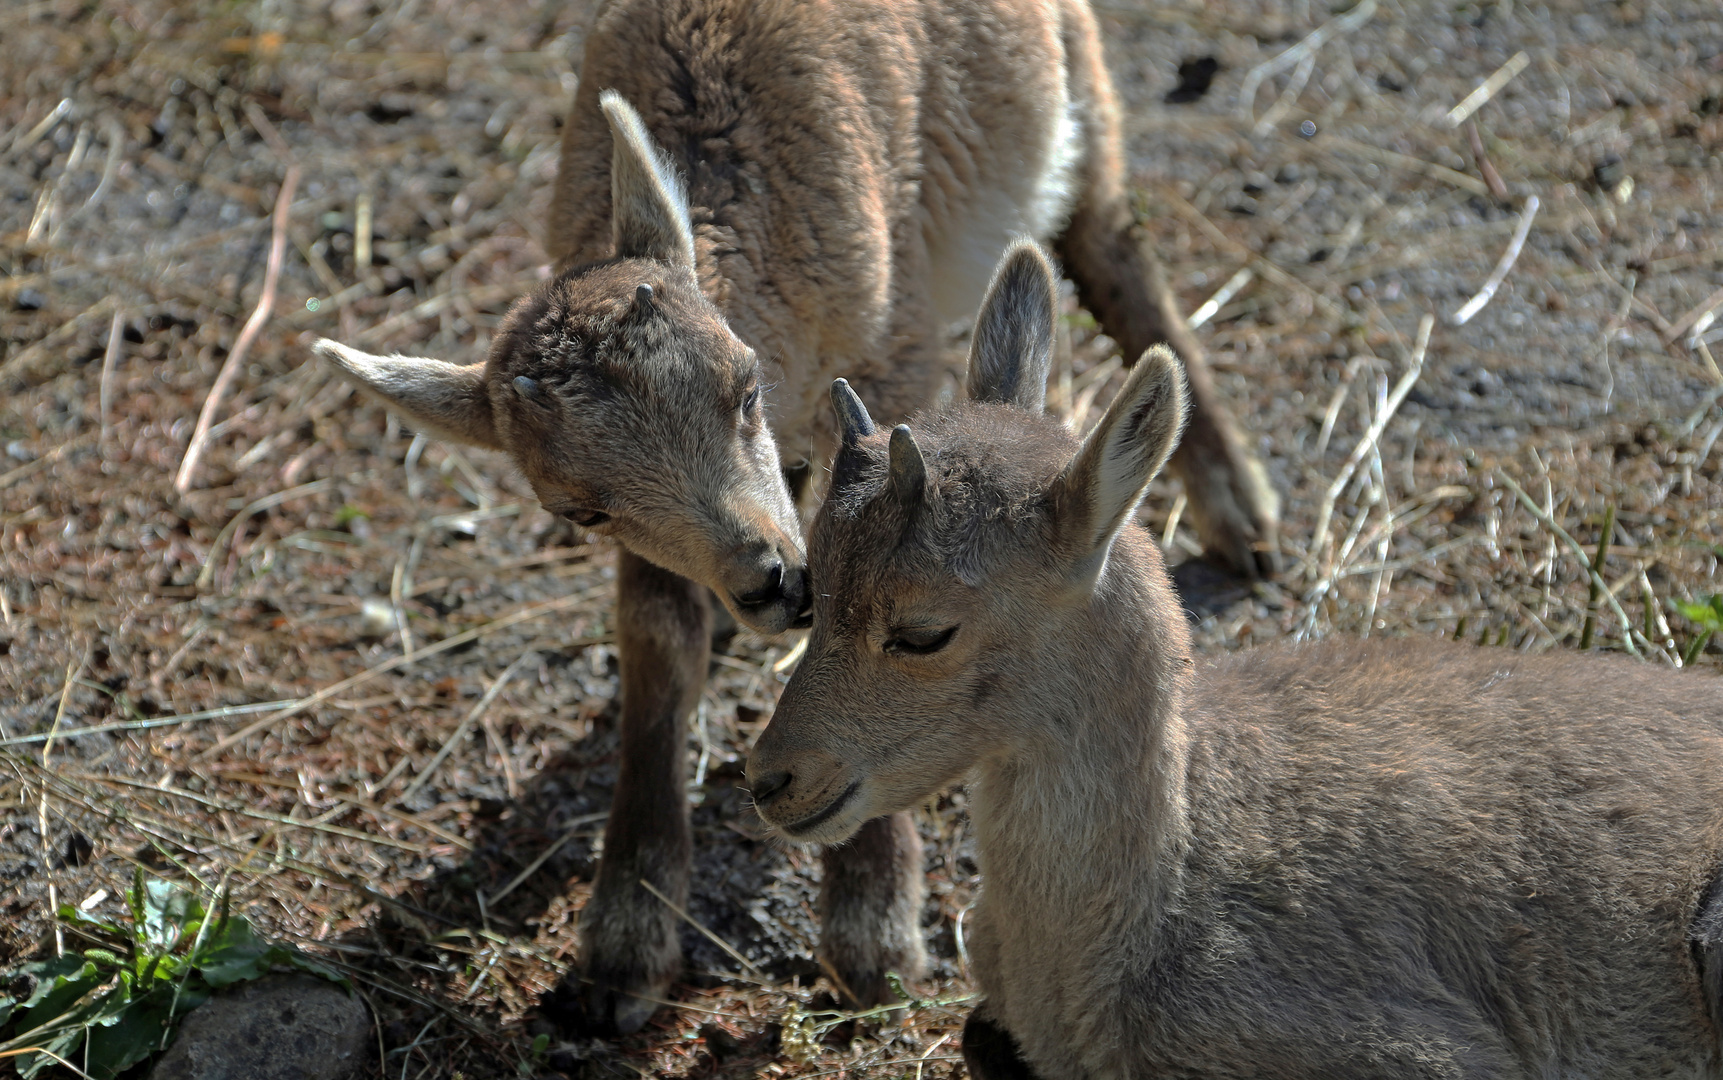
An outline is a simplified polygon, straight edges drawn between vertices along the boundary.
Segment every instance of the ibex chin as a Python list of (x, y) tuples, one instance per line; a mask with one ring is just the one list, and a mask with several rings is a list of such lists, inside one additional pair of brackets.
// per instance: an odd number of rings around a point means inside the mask
[(843, 438), (829, 495), (808, 536), (815, 593), (811, 642), (747, 768), (760, 814), (792, 839), (839, 844), (865, 820), (904, 809), (966, 776), (984, 884), (971, 924), (971, 968), (985, 996), (963, 1034), (970, 1075), (978, 1078), (1269, 1077), (1279, 1078), (1719, 1076), (1723, 945), (1723, 679), (1591, 655), (1537, 656), (1422, 641), (1265, 648), (1199, 662), (1155, 543), (1131, 518), (1178, 438), (1186, 400), (1177, 359), (1160, 348), (1143, 357), (1092, 433), (1080, 442), (1041, 412), (1054, 297), (1051, 269), (1033, 245), (1008, 253), (980, 313), (964, 403), (881, 432), (846, 386), (833, 387)]
[[(582, 962), (590, 1006), (626, 1030), (640, 1025), (681, 967), (676, 916), (640, 880), (679, 903), (687, 896), (691, 844), (685, 797), (685, 722), (707, 674), (712, 592), (746, 625), (774, 634), (802, 618), (808, 597), (797, 511), (780, 462), (804, 480), (836, 445), (822, 402), (830, 378), (846, 374), (890, 417), (903, 417), (935, 395), (946, 327), (973, 314), (995, 261), (1015, 232), (1056, 240), (1084, 301), (1132, 357), (1157, 341), (1171, 341), (1188, 363), (1196, 405), (1181, 468), (1202, 543), (1241, 572), (1255, 572), (1273, 552), (1276, 500), (1210, 389), (1200, 353), (1133, 219), (1122, 177), (1120, 119), (1087, 0), (611, 0), (589, 34), (552, 203), (549, 249), (559, 272), (507, 316), (483, 365), (371, 355), (325, 341), (320, 353), (420, 428), (509, 452), (545, 507), (622, 544), (617, 619), (622, 681), (621, 764), (594, 892), (582, 914)], [(888, 995), (887, 969), (911, 973), (921, 965), (919, 840), (906, 817), (877, 821), (826, 861), (822, 950), (855, 996), (869, 1003)]]

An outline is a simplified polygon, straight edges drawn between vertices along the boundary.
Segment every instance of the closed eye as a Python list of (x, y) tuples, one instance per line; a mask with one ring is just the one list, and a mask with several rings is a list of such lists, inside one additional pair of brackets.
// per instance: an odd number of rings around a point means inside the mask
[(958, 629), (957, 625), (944, 628), (905, 628), (897, 630), (884, 644), (884, 652), (895, 655), (926, 655), (938, 652), (950, 643)]
[(610, 521), (610, 515), (602, 511), (585, 508), (574, 508), (567, 510), (561, 511), (560, 516), (584, 528), (593, 528)]
[(760, 386), (756, 385), (749, 390), (744, 398), (741, 408), (741, 412), (745, 416), (753, 414), (756, 410), (760, 402), (762, 392)]

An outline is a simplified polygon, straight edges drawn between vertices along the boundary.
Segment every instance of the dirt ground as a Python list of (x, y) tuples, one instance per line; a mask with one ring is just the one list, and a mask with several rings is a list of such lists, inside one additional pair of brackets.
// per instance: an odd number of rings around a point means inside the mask
[[(576, 84), (591, 4), (438, 0), (15, 0), (0, 9), (0, 769), (0, 963), (52, 949), (48, 897), (113, 909), (134, 866), (231, 893), (260, 925), (346, 966), (379, 1016), (377, 1076), (956, 1076), (966, 982), (960, 922), (979, 885), (959, 789), (927, 808), (928, 936), (938, 971), (918, 992), (943, 1001), (797, 1049), (822, 982), (811, 952), (818, 859), (765, 843), (737, 785), (747, 746), (769, 717), (793, 640), (736, 636), (721, 647), (688, 744), (698, 850), (690, 917), (758, 966), (751, 973), (690, 924), (688, 978), (645, 1032), (621, 1041), (533, 1044), (532, 1003), (577, 959), (576, 928), (615, 775), (612, 553), (541, 510), (501, 457), (419, 438), (309, 360), (306, 333), (387, 351), (476, 360), (510, 300), (547, 272), (540, 241), (561, 116)], [(1349, 16), (1302, 2), (1114, 3), (1097, 6), (1130, 123), (1133, 181), (1188, 311), (1216, 298), (1202, 331), (1223, 390), (1254, 437), (1284, 499), (1284, 575), (1248, 590), (1203, 569), (1171, 483), (1158, 483), (1142, 517), (1172, 552), (1203, 649), (1232, 649), (1292, 636), (1375, 633), (1463, 637), (1484, 647), (1633, 649), (1652, 663), (1720, 664), (1676, 605), (1712, 596), (1723, 535), (1721, 322), (1723, 274), (1723, 8), (1692, 2), (1377, 4)], [(290, 169), (297, 180), (271, 314), (236, 370), (186, 494), (173, 487), (207, 393), (266, 290), (273, 206)], [(1051, 406), (1081, 428), (1119, 382), (1112, 345), (1075, 306)], [(1454, 318), (1524, 231), (1516, 262), (1474, 318)], [(1497, 71), (1511, 77), (1457, 125), (1450, 113)], [(1593, 598), (1587, 569), (1611, 508), (1616, 525)]]

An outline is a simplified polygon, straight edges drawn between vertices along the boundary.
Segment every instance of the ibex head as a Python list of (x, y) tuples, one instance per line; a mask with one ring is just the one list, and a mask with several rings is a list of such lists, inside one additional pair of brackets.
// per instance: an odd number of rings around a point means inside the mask
[[(810, 533), (810, 563), (817, 586), (809, 648), (749, 761), (748, 774), (760, 815), (793, 839), (836, 843), (870, 818), (911, 807), (989, 755), (1025, 738), (1061, 705), (1047, 698), (1047, 671), (1081, 650), (1082, 617), (1111, 578), (1106, 569), (1138, 503), (1179, 439), (1185, 403), (1182, 368), (1171, 351), (1157, 347), (1142, 358), (1097, 426), (1082, 443), (1041, 413), (1056, 310), (1053, 271), (1037, 247), (1025, 241), (1008, 250), (989, 288), (972, 342), (968, 402), (887, 433), (877, 431), (847, 384), (833, 386), (843, 443), (834, 467), (832, 490)], [(1130, 543), (1131, 573), (1161, 571), (1155, 545)]]
[(484, 363), (463, 366), (435, 359), (370, 355), (326, 339), (315, 346), (321, 355), (416, 426), (464, 442), (506, 451), (521, 469), (545, 508), (619, 542), (644, 558), (711, 587), (743, 622), (765, 632), (780, 632), (804, 615), (808, 595), (799, 526), (764, 415), (758, 358), (733, 332), (696, 284), (692, 233), (681, 185), (632, 108), (612, 91), (599, 99), (611, 125), (614, 258), (565, 272), (516, 304), (499, 329)]

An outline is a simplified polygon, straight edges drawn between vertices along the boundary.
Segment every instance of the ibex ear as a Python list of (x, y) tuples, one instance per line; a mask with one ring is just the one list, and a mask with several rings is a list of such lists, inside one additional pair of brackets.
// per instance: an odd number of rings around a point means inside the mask
[(1030, 239), (1019, 239), (1007, 251), (996, 270), (977, 318), (969, 353), (968, 392), (971, 400), (1007, 403), (1038, 413), (1044, 408), (1046, 384), (1054, 350), (1057, 288), (1055, 271), (1038, 245)]
[(1159, 345), (1148, 350), (1133, 369), (1119, 393), (1057, 481), (1052, 491), (1061, 543), (1072, 559), (1072, 577), (1084, 589), (1091, 587), (1102, 572), (1114, 538), (1134, 512), (1151, 480), (1159, 473), (1180, 438), (1185, 412), (1185, 377), (1181, 363), (1170, 349)]
[(636, 111), (613, 89), (600, 94), (600, 106), (609, 121), (614, 144), (611, 172), (614, 251), (618, 257), (649, 258), (691, 269), (694, 265), (694, 249), (686, 197), (673, 167), (658, 149)]
[(376, 396), (415, 426), (461, 442), (494, 449), (499, 449), (490, 401), (484, 383), (484, 364), (463, 366), (436, 359), (396, 355), (385, 357), (365, 353), (328, 339), (319, 339), (312, 349), (337, 367), (351, 381)]

